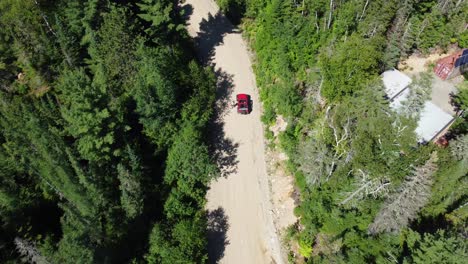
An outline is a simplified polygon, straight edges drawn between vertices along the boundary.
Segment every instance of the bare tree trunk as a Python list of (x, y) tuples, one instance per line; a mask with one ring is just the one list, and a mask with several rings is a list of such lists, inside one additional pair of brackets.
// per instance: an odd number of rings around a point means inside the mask
[(340, 201), (340, 205), (346, 204), (347, 203), (352, 199), (358, 194), (364, 190), (370, 183), (371, 182), (367, 182), (359, 188), (354, 192), (347, 197), (346, 199), (341, 202)]
[(61, 48), (61, 50), (65, 58), (65, 60), (69, 66), (73, 66), (73, 61), (69, 53), (63, 48)]
[(322, 75), (321, 77), (321, 80), (319, 86), (317, 95), (319, 103), (322, 103), (323, 99), (322, 101), (321, 91), (323, 84), (324, 79)]
[(369, 0), (366, 0), (366, 2), (363, 9), (359, 19), (359, 21), (361, 21), (363, 16), (364, 16), (366, 9), (369, 3)]
[(425, 29), (425, 27), (426, 27), (428, 23), (427, 19), (424, 19), (422, 23), (420, 24), (422, 24), (419, 32), (418, 33), (417, 38), (418, 40), (421, 34), (422, 34)]
[(387, 251), (387, 253), (390, 257), (391, 258), (386, 258), (389, 260), (394, 262), (395, 263), (399, 263), (395, 256), (393, 254), (392, 255), (390, 251)]
[(302, 8), (301, 15), (304, 16), (305, 4), (305, 0), (303, 0), (302, 3)]
[(448, 11), (446, 10), (447, 4), (451, 1), (449, 0), (439, 0), (439, 4), (438, 4), (440, 7), (440, 11), (441, 9), (442, 13), (446, 13)]
[(408, 24), (405, 28), (405, 30), (401, 38), (400, 43), (401, 46), (405, 53), (405, 56), (407, 51), (405, 47), (406, 46), (404, 46), (408, 37), (409, 31), (410, 31), (412, 26), (411, 22), (408, 22)]
[(334, 125), (332, 120), (330, 120), (329, 113), (331, 107), (329, 106), (326, 111), (326, 120), (328, 121), (328, 125), (333, 131), (333, 133), (335, 141), (335, 148), (338, 148), (339, 144), (348, 138), (349, 136), (349, 130), (350, 120), (348, 116), (347, 122), (343, 127), (344, 133), (339, 139), (338, 136), (338, 130), (335, 125)]
[[(41, 13), (41, 17), (42, 17), (45, 23), (45, 24), (49, 31), (50, 32), (55, 36), (56, 36), (56, 33), (55, 32), (51, 27), (48, 21), (46, 16), (41, 12), (39, 13)], [(34, 0), (34, 1), (37, 7), (38, 5), (39, 7), (39, 3), (36, 1), (38, 0)]]
[(373, 235), (384, 232), (391, 232), (396, 233), (398, 232), (416, 218), (420, 210), (426, 205), (430, 198), (431, 187), (433, 180), (432, 176), (437, 170), (437, 152), (433, 152), (429, 160), (423, 165), (417, 168), (406, 180), (402, 185), (400, 190), (387, 199), (372, 223), (368, 228), (368, 232)]
[(332, 18), (333, 6), (333, 0), (330, 0), (330, 9), (328, 22), (327, 27), (328, 30), (330, 27)]
[(319, 27), (318, 20), (319, 22), (318, 18), (318, 14), (316, 10), (315, 15), (316, 19), (315, 24), (316, 24), (317, 34), (319, 33)]
[(371, 37), (373, 37), (375, 34), (377, 29), (377, 25), (375, 26), (374, 27), (370, 34), (368, 35)]
[(369, 174), (363, 171), (364, 170), (358, 169), (362, 176), (358, 184), (358, 188), (353, 192), (348, 195), (339, 205), (343, 205), (349, 202), (354, 199), (362, 199), (368, 196), (372, 196), (375, 198), (379, 197), (388, 193), (388, 187), (391, 183), (385, 179), (369, 179)]

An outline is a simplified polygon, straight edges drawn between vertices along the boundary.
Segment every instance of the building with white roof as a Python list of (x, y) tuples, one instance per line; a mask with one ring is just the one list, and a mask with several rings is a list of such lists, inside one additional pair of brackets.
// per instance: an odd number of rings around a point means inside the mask
[(406, 89), (406, 88), (400, 92), (397, 96), (390, 100), (390, 107), (395, 110), (399, 110), (403, 107), (403, 103), (408, 97), (410, 93), (410, 89)]
[(386, 94), (387, 94), (389, 100), (392, 100), (408, 87), (411, 82), (411, 78), (401, 72), (397, 70), (396, 71), (395, 69), (386, 71), (382, 74), (382, 78), (384, 85)]
[(426, 101), (423, 110), (421, 111), (419, 120), (418, 121), (418, 125), (415, 131), (419, 138), (426, 142), (428, 142), (436, 138), (440, 132), (444, 130), (448, 125), (450, 125), (454, 117), (447, 113), (437, 106), (430, 101)]
[[(417, 129), (415, 131), (418, 137), (419, 142), (428, 142), (437, 138), (441, 132), (445, 130), (455, 118), (430, 101), (426, 101), (419, 117)], [(399, 71), (394, 69), (385, 72), (381, 75), (387, 96), (390, 101), (390, 107), (395, 110), (401, 109), (403, 103), (408, 97), (410, 93), (410, 88), (407, 88), (411, 82), (411, 78)]]

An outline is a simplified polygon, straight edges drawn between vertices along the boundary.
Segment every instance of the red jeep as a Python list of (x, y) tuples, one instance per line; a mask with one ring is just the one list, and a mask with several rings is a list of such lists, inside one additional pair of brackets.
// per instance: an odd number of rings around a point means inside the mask
[(250, 96), (246, 94), (237, 94), (236, 98), (237, 100), (237, 112), (241, 114), (249, 114), (250, 112)]

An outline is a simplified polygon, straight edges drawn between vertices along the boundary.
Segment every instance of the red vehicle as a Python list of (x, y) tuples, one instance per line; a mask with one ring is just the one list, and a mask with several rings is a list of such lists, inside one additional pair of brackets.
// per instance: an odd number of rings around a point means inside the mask
[(237, 100), (237, 112), (241, 114), (249, 114), (250, 112), (250, 96), (246, 94), (237, 94), (236, 98)]

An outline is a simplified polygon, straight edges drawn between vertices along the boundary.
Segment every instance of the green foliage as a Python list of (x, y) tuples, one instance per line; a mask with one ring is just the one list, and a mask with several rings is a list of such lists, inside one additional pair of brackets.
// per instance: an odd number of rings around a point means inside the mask
[(163, 227), (160, 225), (155, 225), (152, 230), (149, 243), (150, 245), (149, 252), (146, 256), (147, 263), (204, 263), (207, 259), (207, 253), (202, 253), (206, 247), (205, 233), (206, 223), (198, 217), (190, 221), (184, 220), (176, 223), (172, 228)]
[[(103, 21), (88, 49), (91, 56), (89, 63), (91, 67), (95, 72), (95, 77), (94, 82), (104, 87), (112, 98), (119, 96), (124, 90), (128, 88), (134, 80), (135, 70), (135, 52), (138, 41), (138, 36), (134, 34), (135, 29), (133, 25), (129, 23), (128, 15), (125, 9), (111, 7), (110, 13), (103, 13)], [(102, 71), (102, 76), (97, 72)]]
[(196, 128), (201, 128), (205, 126), (213, 115), (213, 107), (215, 100), (216, 79), (213, 72), (208, 68), (203, 69), (192, 60), (189, 64), (189, 68), (190, 74), (188, 75), (189, 79), (185, 80), (194, 86), (194, 92), (185, 103), (181, 111), (181, 119), (185, 122), (192, 124)]
[[(322, 91), (323, 96), (332, 101), (338, 100), (347, 95), (351, 95), (364, 87), (377, 76), (378, 71), (379, 59), (382, 56), (380, 40), (376, 39), (364, 39), (355, 35), (351, 35), (348, 40), (330, 51), (326, 51), (321, 54), (319, 63), (324, 80)], [(361, 55), (366, 53), (366, 57)]]
[(400, 111), (406, 115), (417, 119), (421, 111), (423, 110), (425, 102), (431, 99), (432, 84), (432, 80), (433, 76), (429, 73), (425, 72), (427, 73), (423, 73), (417, 78), (409, 85), (409, 94), (407, 99), (402, 103), (402, 107)]
[(177, 99), (177, 95), (180, 91), (174, 81), (165, 77), (165, 68), (164, 61), (170, 58), (156, 49), (144, 48), (139, 50), (139, 57), (141, 60), (139, 67), (139, 74), (135, 88), (132, 95), (136, 103), (136, 111), (139, 115), (139, 120), (143, 127), (144, 132), (157, 146), (163, 146), (169, 142), (176, 129), (174, 122), (176, 117)]
[[(111, 263), (115, 262), (186, 263), (206, 263), (206, 220), (203, 211), (208, 183), (217, 173), (204, 142), (206, 126), (213, 113), (216, 79), (211, 68), (203, 68), (195, 62), (177, 3), (165, 0), (113, 1), (102, 0), (34, 1), (2, 0), (0, 4), (0, 240), (0, 263), (16, 263), (20, 261), (15, 249), (15, 236), (33, 245), (30, 252), (39, 253), (53, 263)], [(466, 245), (458, 234), (466, 228), (466, 133), (466, 112), (454, 125), (450, 150), (440, 152), (439, 170), (430, 180), (435, 183), (427, 196), (429, 202), (411, 224), (413, 231), (398, 235), (383, 234), (370, 238), (367, 231), (388, 195), (408, 188), (404, 179), (412, 166), (421, 167), (432, 147), (414, 148), (414, 121), (392, 112), (383, 98), (382, 88), (374, 82), (383, 69), (395, 66), (399, 59), (418, 49), (426, 53), (435, 47), (447, 48), (452, 42), (466, 47), (467, 1), (372, 1), (358, 0), (340, 1), (220, 0), (221, 7), (234, 21), (246, 16), (245, 31), (256, 54), (257, 82), (264, 105), (263, 121), (270, 125), (278, 114), (288, 121), (289, 127), (279, 138), (281, 146), (291, 158), (287, 165), (296, 176), (301, 202), (295, 211), (300, 217), (301, 231), (296, 235), (302, 254), (312, 262), (383, 263), (389, 259), (420, 263), (439, 262), (456, 262), (459, 255), (466, 255)], [(466, 90), (462, 86), (453, 101), (461, 110), (468, 106)], [(417, 107), (427, 92), (413, 88)], [(427, 230), (428, 223), (433, 223), (446, 231)], [(422, 80), (413, 84), (428, 88)]]
[(59, 55), (53, 42), (46, 33), (47, 27), (43, 26), (45, 22), (41, 15), (44, 12), (39, 5), (36, 5), (34, 1), (24, 3), (13, 0), (7, 0), (0, 3), (0, 23), (4, 29), (3, 34), (7, 35), (12, 46), (12, 50), (15, 55), (16, 62), (15, 64), (19, 66), (31, 85), (30, 89), (36, 89), (46, 84), (46, 80), (50, 80), (54, 73), (53, 68), (48, 66), (50, 62), (54, 63), (53, 58)]
[(391, 195), (385, 202), (379, 212), (376, 216), (373, 222), (369, 227), (369, 233), (375, 235), (382, 232), (393, 233), (398, 233), (403, 228), (408, 226), (409, 222), (417, 218), (419, 212), (428, 202), (431, 192), (433, 174), (438, 170), (437, 164), (435, 164), (437, 157), (437, 152), (434, 152), (429, 159), (423, 166), (416, 168), (412, 175), (408, 176), (406, 180), (401, 186), (400, 191)]
[[(30, 259), (35, 255), (52, 263), (84, 263), (143, 262), (145, 251), (150, 247), (149, 262), (199, 263), (206, 261), (205, 217), (202, 212), (208, 183), (217, 174), (204, 141), (206, 126), (212, 114), (216, 80), (211, 68), (203, 68), (195, 62), (183, 23), (175, 2), (142, 0), (130, 2), (99, 0), (76, 1), (32, 1), (22, 2), (6, 0), (0, 3), (0, 83), (0, 263), (18, 263), (22, 254)], [(153, 224), (162, 233), (147, 240)]]
[(468, 47), (468, 32), (466, 31), (461, 34), (460, 35), (460, 36), (458, 40), (458, 45), (461, 47)]
[(185, 201), (195, 208), (202, 209), (204, 205), (205, 195), (209, 181), (215, 176), (216, 170), (209, 156), (207, 148), (200, 139), (200, 135), (194, 127), (190, 126), (185, 126), (181, 131), (173, 145), (169, 150), (164, 180), (167, 185), (172, 187), (172, 192), (165, 206), (165, 209), (169, 218), (177, 217), (179, 213), (186, 214), (181, 206), (175, 206), (181, 201)]
[(81, 225), (76, 226), (76, 220), (71, 220), (73, 217), (69, 215), (65, 215), (62, 219), (63, 223), (62, 229), (64, 234), (62, 238), (58, 244), (56, 252), (52, 252), (52, 257), (56, 262), (65, 263), (72, 263), (76, 262), (85, 263), (93, 263), (94, 258), (94, 254), (93, 250), (89, 246), (89, 242), (86, 237), (86, 232)]
[(457, 107), (461, 110), (465, 110), (468, 109), (468, 81), (465, 80), (458, 88), (459, 89), (458, 93), (454, 96), (454, 102)]
[(137, 3), (139, 10), (138, 18), (139, 17), (149, 25), (145, 27), (145, 31), (153, 42), (157, 43), (162, 41), (173, 45), (177, 45), (176, 41), (181, 37), (186, 37), (185, 30), (180, 18), (178, 17), (177, 10), (174, 5), (174, 2), (165, 0), (164, 1), (156, 0), (142, 0), (141, 3)]
[(66, 130), (73, 137), (78, 138), (77, 143), (77, 147), (83, 157), (89, 160), (109, 160), (111, 155), (112, 145), (114, 142), (114, 133), (111, 128), (116, 125), (111, 121), (109, 109), (105, 106), (106, 95), (106, 91), (101, 89), (97, 85), (93, 85), (83, 69), (76, 69), (78, 70), (64, 72), (58, 81), (57, 88), (59, 94), (58, 96), (62, 103), (61, 111), (63, 119), (67, 121)]
[(468, 247), (467, 241), (461, 237), (454, 235), (451, 236), (442, 230), (438, 230), (435, 234), (426, 233), (422, 234), (410, 230), (407, 235), (407, 245), (411, 253), (411, 257), (406, 258), (404, 263), (460, 263), (467, 253)]
[(142, 19), (151, 23), (151, 30), (156, 34), (170, 31), (174, 27), (173, 20), (171, 17), (172, 7), (171, 3), (167, 1), (163, 1), (143, 0), (142, 3), (138, 3), (137, 6), (141, 9), (142, 14), (137, 15)]
[(300, 253), (303, 257), (308, 258), (311, 256), (313, 250), (311, 244), (313, 244), (309, 241), (301, 240), (298, 241), (299, 247), (299, 255)]
[[(426, 53), (435, 48), (446, 48), (452, 43), (463, 43), (467, 10), (465, 1), (369, 1), (361, 0), (339, 1), (271, 1), (255, 0), (246, 2), (244, 28), (256, 56), (255, 72), (264, 110), (262, 121), (267, 125), (273, 124), (278, 113), (288, 121), (289, 130), (279, 136), (279, 144), (290, 158), (288, 167), (295, 176), (297, 186), (300, 191), (300, 202), (295, 211), (300, 220), (300, 231), (297, 236), (300, 254), (307, 257), (310, 263), (378, 263), (397, 262), (413, 253), (401, 248), (406, 238), (399, 239), (401, 232), (394, 234), (383, 233), (375, 237), (369, 236), (368, 229), (380, 210), (388, 209), (391, 200), (405, 189), (411, 181), (406, 178), (415, 167), (424, 168), (423, 164), (433, 150), (433, 146), (416, 146), (415, 118), (429, 95), (430, 76), (425, 74), (419, 79), (413, 81), (412, 93), (404, 113), (392, 111), (384, 95), (379, 76), (383, 70), (395, 67), (401, 58), (408, 56), (416, 50)], [(437, 166), (441, 169), (433, 175), (417, 170), (427, 181), (423, 188), (413, 187), (408, 199), (402, 199), (402, 204), (395, 206), (396, 214), (411, 208), (410, 204), (419, 204), (405, 224), (409, 224), (422, 234), (433, 223), (447, 230), (462, 230), (466, 212), (462, 205), (466, 203), (465, 179), (466, 169), (458, 157), (442, 152)], [(466, 134), (466, 113), (452, 127), (452, 136)], [(460, 109), (464, 109), (465, 93), (462, 88), (453, 100)], [(224, 8), (236, 1), (219, 1)], [(464, 153), (465, 147), (457, 148), (456, 153)]]
[(119, 163), (117, 166), (118, 177), (120, 182), (121, 198), (122, 207), (123, 207), (126, 213), (129, 218), (134, 218), (142, 213), (144, 201), (143, 202), (144, 196), (142, 183), (143, 175), (142, 166), (136, 151), (129, 146), (127, 146), (127, 150), (129, 159), (125, 164)]
[(457, 140), (453, 140), (450, 144), (451, 156), (448, 151), (443, 152), (439, 161), (440, 170), (434, 175), (435, 183), (433, 186), (432, 196), (429, 205), (424, 209), (422, 213), (427, 216), (435, 217), (439, 215), (444, 215), (458, 209), (454, 205), (459, 204), (465, 200), (466, 192), (468, 185), (468, 156), (466, 152), (468, 144), (466, 144), (467, 136), (463, 135)]

